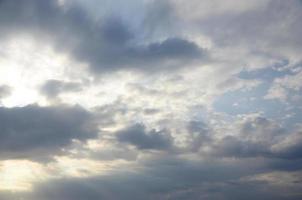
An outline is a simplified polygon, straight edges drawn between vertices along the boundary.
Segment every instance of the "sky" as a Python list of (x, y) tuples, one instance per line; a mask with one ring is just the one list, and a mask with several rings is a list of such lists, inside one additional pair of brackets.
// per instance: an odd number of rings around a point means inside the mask
[(302, 0), (94, 0), (0, 0), (0, 200), (165, 200), (298, 200), (302, 198)]

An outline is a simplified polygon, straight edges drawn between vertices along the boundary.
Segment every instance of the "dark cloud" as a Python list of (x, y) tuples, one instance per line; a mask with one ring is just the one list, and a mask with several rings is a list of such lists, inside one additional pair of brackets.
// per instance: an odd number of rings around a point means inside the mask
[(118, 46), (124, 45), (126, 43), (134, 37), (133, 33), (128, 29), (126, 25), (122, 23), (121, 19), (117, 18), (108, 18), (102, 25), (102, 35), (104, 39), (105, 42), (108, 42), (108, 45), (113, 44), (117, 45)]
[(169, 38), (160, 43), (153, 43), (149, 45), (146, 51), (146, 56), (150, 58), (155, 60), (158, 58), (175, 59), (180, 57), (181, 58), (197, 58), (200, 54), (199, 50), (197, 45), (192, 42), (190, 42), (186, 40), (178, 38)]
[(145, 150), (149, 149), (160, 150), (166, 150), (172, 147), (172, 140), (170, 134), (165, 131), (159, 131), (153, 130), (147, 131), (145, 126), (141, 124), (138, 124), (131, 126), (121, 130), (116, 133), (117, 135), (117, 139), (121, 142), (129, 143), (129, 144), (133, 145), (139, 149)]
[(41, 86), (40, 90), (42, 94), (51, 99), (54, 98), (56, 98), (60, 93), (71, 92), (77, 92), (82, 90), (81, 84), (76, 82), (67, 82), (56, 80), (48, 80)]
[(1, 107), (0, 110), (0, 159), (43, 159), (56, 154), (71, 143), (73, 139), (84, 141), (90, 138), (96, 137), (97, 133), (97, 127), (93, 122), (91, 114), (79, 107), (66, 107), (62, 106), (54, 107), (40, 107), (36, 105), (31, 105), (24, 107), (7, 108)]
[(261, 157), (281, 159), (287, 159), (291, 160), (296, 159), (301, 159), (302, 153), (302, 144), (300, 141), (302, 136), (300, 132), (296, 132), (295, 130), (287, 130), (283, 128), (275, 122), (262, 117), (256, 117), (245, 121), (239, 126), (240, 133), (239, 135), (229, 136), (224, 137), (218, 140), (213, 140), (212, 139), (213, 143), (209, 145), (212, 146), (213, 151), (211, 152), (215, 155), (226, 157), (236, 157), (240, 158), (245, 157)]
[(302, 159), (292, 159), (276, 158), (272, 158), (268, 160), (268, 168), (272, 170), (285, 171), (298, 171), (302, 169)]
[[(294, 159), (302, 159), (302, 133), (300, 132), (297, 133), (298, 137), (291, 138), (288, 141), (289, 144), (285, 146), (280, 148), (274, 152), (275, 155), (281, 158), (293, 160)], [(287, 136), (290, 137), (290, 136), (291, 135)]]
[(254, 177), (266, 171), (257, 160), (247, 160), (243, 161), (235, 160), (227, 163), (221, 160), (215, 160), (191, 161), (174, 158), (170, 156), (159, 159), (154, 159), (141, 163), (143, 167), (139, 169), (134, 173), (121, 168), (118, 172), (105, 175), (82, 178), (71, 178), (55, 179), (35, 186), (32, 193), (22, 195), (23, 199), (37, 200), (39, 199), (48, 200), (52, 199), (65, 200), (76, 200), (85, 199), (94, 200), (101, 199), (116, 200), (163, 199), (180, 199), (178, 200), (193, 199), (225, 200), (262, 198), (269, 199), (286, 199), (297, 200), (301, 198), (300, 190), (301, 186), (297, 181), (301, 180), (301, 176), (292, 180), (284, 180), (284, 184), (278, 186), (278, 182), (271, 184), (266, 181), (247, 179), (247, 177)]
[(208, 125), (201, 121), (196, 120), (194, 121), (190, 121), (187, 126), (187, 130), (189, 133), (192, 140), (189, 146), (188, 150), (192, 152), (198, 152), (202, 146), (207, 146), (213, 143), (213, 139), (211, 135), (212, 132), (208, 126)]
[(109, 16), (103, 18), (100, 22), (96, 22), (82, 9), (74, 5), (64, 7), (57, 4), (56, 1), (46, 0), (45, 1), (31, 0), (25, 2), (21, 2), (14, 0), (2, 0), (0, 6), (0, 23), (4, 26), (0, 30), (3, 34), (8, 36), (13, 37), (11, 34), (26, 32), (36, 36), (41, 39), (51, 41), (59, 51), (69, 52), (75, 59), (89, 63), (91, 71), (101, 73), (107, 71), (117, 70), (123, 68), (131, 68), (152, 71), (156, 69), (164, 69), (172, 67), (177, 67), (198, 60), (204, 56), (204, 50), (198, 47), (195, 43), (179, 37), (168, 37), (160, 41), (156, 41), (145, 44), (140, 44), (135, 40), (137, 33), (130, 29), (126, 22), (122, 18)]
[(270, 151), (268, 146), (255, 142), (241, 140), (240, 138), (235, 137), (231, 136), (227, 136), (218, 142), (218, 144), (214, 145), (214, 154), (222, 156), (231, 157), (256, 157), (261, 156), (263, 157), (272, 156), (272, 154)]
[[(128, 161), (132, 161), (136, 160), (140, 152), (135, 149), (133, 149), (129, 147), (125, 144), (126, 145), (111, 143), (106, 149), (96, 150), (95, 150), (92, 152), (88, 150), (88, 151), (86, 155), (86, 158), (88, 154), (92, 159), (105, 161), (124, 160)], [(107, 141), (103, 139), (103, 141), (108, 142), (105, 144), (107, 144), (111, 141)]]

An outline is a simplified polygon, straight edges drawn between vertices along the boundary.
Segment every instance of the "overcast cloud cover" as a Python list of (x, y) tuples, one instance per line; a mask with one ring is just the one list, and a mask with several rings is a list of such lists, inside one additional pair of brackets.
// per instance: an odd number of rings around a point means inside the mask
[(247, 200), (251, 199), (276, 200), (302, 200), (302, 5), (301, 0), (79, 0), (0, 0), (0, 200), (139, 200), (143, 199), (182, 200)]

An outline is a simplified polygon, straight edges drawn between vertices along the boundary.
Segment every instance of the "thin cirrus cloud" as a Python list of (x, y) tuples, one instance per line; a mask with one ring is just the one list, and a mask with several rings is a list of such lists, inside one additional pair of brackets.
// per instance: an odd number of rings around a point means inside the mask
[(302, 198), (302, 111), (301, 77), (302, 73), (301, 43), (301, 20), (302, 2), (297, 0), (251, 0), (245, 1), (233, 0), (221, 1), (145, 0), (141, 1), (77, 0), (0, 0), (0, 200), (22, 199), (26, 200), (129, 199), (209, 199), (214, 200), (263, 199), (297, 200)]

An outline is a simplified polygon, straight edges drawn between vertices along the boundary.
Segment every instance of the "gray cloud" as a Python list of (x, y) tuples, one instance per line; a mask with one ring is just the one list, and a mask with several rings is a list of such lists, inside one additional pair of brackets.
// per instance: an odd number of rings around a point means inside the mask
[(187, 130), (189, 133), (192, 140), (190, 144), (189, 143), (189, 147), (187, 150), (194, 152), (198, 152), (202, 146), (210, 145), (213, 143), (213, 139), (211, 135), (212, 132), (208, 126), (208, 125), (201, 121), (194, 120), (196, 121), (190, 121), (187, 126)]
[(97, 129), (93, 122), (91, 114), (79, 107), (66, 107), (62, 106), (54, 107), (41, 107), (34, 105), (30, 105), (25, 107), (8, 108), (0, 107), (0, 130), (1, 128), (0, 137), (0, 159), (44, 159), (52, 156), (58, 153), (60, 153), (61, 149), (71, 144), (73, 139), (84, 141), (90, 138), (96, 137), (97, 133)]
[(268, 147), (262, 144), (255, 142), (248, 141), (244, 141), (239, 138), (231, 136), (226, 136), (228, 137), (225, 137), (216, 144), (214, 148), (214, 154), (222, 156), (231, 157), (253, 157), (264, 156), (264, 157), (268, 156), (272, 156), (272, 155)]
[(141, 124), (137, 124), (132, 126), (131, 126), (117, 132), (117, 139), (121, 142), (125, 142), (133, 145), (139, 149), (144, 150), (150, 149), (159, 150), (166, 150), (172, 147), (172, 140), (168, 132), (162, 131), (157, 131), (155, 130), (147, 131), (145, 126)]
[(262, 157), (280, 159), (288, 159), (290, 160), (301, 159), (302, 152), (301, 133), (294, 130), (287, 130), (283, 128), (276, 123), (272, 121), (262, 117), (256, 117), (246, 121), (240, 125), (240, 135), (228, 136), (224, 137), (218, 140), (213, 140), (212, 139), (213, 143), (209, 145), (212, 146), (212, 154), (227, 157), (236, 157), (240, 158), (247, 157)]
[[(294, 63), (297, 61), (301, 60), (300, 52), (302, 39), (298, 36), (302, 34), (301, 17), (301, 10), (302, 6), (301, 1), (297, 0), (284, 1), (280, 0), (274, 0), (272, 1), (268, 1), (267, 4), (260, 9), (251, 9), (241, 13), (237, 13), (225, 12), (219, 15), (213, 15), (199, 21), (200, 28), (202, 32), (210, 36), (218, 46), (237, 48), (241, 50), (244, 49), (248, 51), (250, 56), (264, 57), (277, 60), (281, 58), (286, 58)], [(251, 64), (247, 62), (249, 66)]]
[(89, 63), (91, 70), (98, 73), (126, 68), (131, 68), (152, 71), (155, 69), (165, 69), (171, 67), (178, 67), (186, 63), (201, 59), (204, 55), (204, 50), (198, 47), (194, 42), (178, 37), (169, 37), (160, 41), (149, 42), (148, 44), (140, 44), (135, 41), (137, 33), (130, 29), (126, 22), (118, 17), (109, 16), (105, 17), (99, 22), (93, 21), (89, 15), (79, 7), (72, 5), (64, 7), (60, 6), (54, 1), (49, 0), (43, 1), (33, 0), (29, 0), (25, 2), (2, 0), (0, 8), (1, 14), (1, 23), (5, 28), (0, 29), (3, 34), (9, 37), (14, 37), (10, 33), (23, 32), (28, 32), (42, 39), (52, 41), (54, 45), (59, 51), (63, 50), (70, 53), (75, 59)]
[[(177, 199), (181, 200), (190, 199), (200, 199), (223, 200), (263, 198), (268, 199), (286, 199), (297, 200), (301, 198), (300, 190), (301, 186), (297, 181), (301, 180), (301, 175), (298, 178), (286, 180), (280, 185), (276, 182), (272, 182), (257, 180), (249, 179), (249, 177), (256, 177), (266, 173), (266, 169), (261, 163), (256, 160), (235, 161), (226, 163), (220, 159), (216, 160), (191, 161), (174, 158), (170, 156), (159, 159), (154, 159), (140, 163), (144, 168), (140, 169), (134, 173), (122, 169), (115, 173), (107, 175), (84, 178), (71, 178), (57, 179), (36, 185), (32, 193), (24, 194), (20, 193), (25, 200), (29, 199), (34, 200), (43, 199), (48, 200), (52, 199), (65, 200), (75, 200), (86, 199), (93, 200), (100, 199), (117, 200), (121, 199), (126, 200), (131, 199)], [(293, 175), (299, 175), (299, 171)]]
[(301, 160), (302, 158), (302, 132), (296, 132), (298, 133), (290, 134), (282, 141), (285, 141), (286, 144), (284, 145), (281, 141), (281, 144), (275, 146), (275, 150), (273, 147), (273, 154), (277, 156), (284, 159), (295, 160)]
[(56, 98), (60, 93), (69, 92), (77, 92), (82, 90), (81, 84), (80, 83), (72, 82), (67, 82), (56, 80), (48, 80), (41, 86), (40, 90), (42, 94), (51, 99), (54, 98)]

